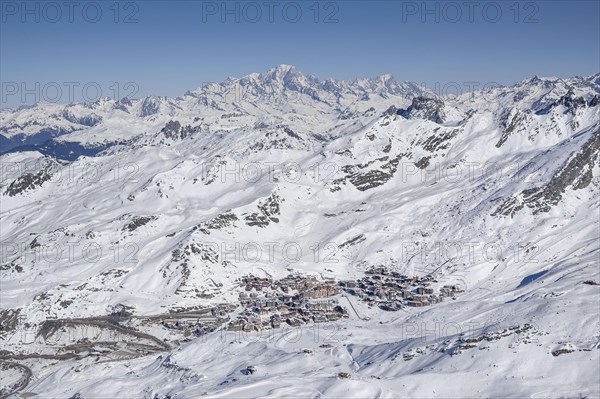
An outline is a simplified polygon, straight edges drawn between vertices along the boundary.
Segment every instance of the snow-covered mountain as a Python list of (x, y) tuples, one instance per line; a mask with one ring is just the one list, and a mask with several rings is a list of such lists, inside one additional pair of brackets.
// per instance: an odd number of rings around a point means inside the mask
[(293, 129), (301, 128), (309, 132), (329, 133), (340, 130), (341, 125), (354, 128), (371, 119), (373, 110), (404, 103), (416, 95), (431, 95), (430, 91), (424, 87), (409, 83), (397, 83), (389, 74), (376, 78), (351, 81), (321, 80), (302, 73), (292, 66), (281, 65), (261, 74), (254, 73), (240, 79), (230, 78), (221, 83), (208, 83), (175, 99), (160, 97), (148, 97), (136, 100), (126, 98), (119, 100), (103, 99), (91, 104), (75, 104), (63, 105), (48, 103), (39, 103), (34, 106), (2, 111), (0, 115), (3, 152), (19, 147), (38, 144), (72, 143), (87, 148), (105, 149), (109, 145), (129, 140), (137, 135), (155, 132), (170, 120), (207, 126), (214, 130), (228, 130), (240, 127), (259, 125), (288, 125)]
[[(7, 392), (27, 382), (25, 390), (49, 397), (296, 397), (598, 397), (600, 393), (600, 315), (598, 311), (600, 250), (600, 76), (569, 78), (530, 78), (515, 85), (444, 98), (416, 84), (398, 83), (390, 76), (350, 81), (320, 80), (284, 64), (266, 72), (203, 86), (176, 99), (153, 97), (68, 105), (45, 104), (2, 112), (2, 256), (1, 269), (4, 387)], [(58, 142), (69, 150), (53, 157)]]

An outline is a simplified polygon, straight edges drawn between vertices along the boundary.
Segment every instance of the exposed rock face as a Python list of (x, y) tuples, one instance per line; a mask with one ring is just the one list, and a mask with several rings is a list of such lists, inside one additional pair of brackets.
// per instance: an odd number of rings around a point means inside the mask
[(505, 112), (500, 118), (500, 126), (503, 130), (502, 135), (499, 140), (496, 144), (496, 148), (500, 148), (508, 139), (512, 134), (519, 130), (523, 130), (527, 119), (527, 115), (521, 111), (515, 110), (515, 113)]
[(190, 277), (192, 273), (204, 264), (211, 264), (215, 265), (219, 263), (219, 257), (218, 248), (215, 244), (198, 242), (192, 240), (187, 242), (181, 242), (176, 249), (172, 251), (170, 262), (162, 270), (162, 277), (166, 280), (170, 280), (174, 275), (178, 282), (178, 287), (176, 291), (179, 294), (190, 293), (198, 297), (210, 298), (221, 285), (210, 278), (202, 282), (201, 291), (196, 290), (199, 286), (190, 281)]
[(319, 137), (315, 135), (309, 136), (310, 135), (303, 136), (299, 134), (286, 125), (277, 125), (273, 128), (267, 128), (263, 138), (258, 141), (254, 141), (249, 147), (250, 152), (255, 152), (272, 149), (280, 149), (278, 150), (293, 149), (310, 150), (317, 146), (318, 146)]
[[(364, 191), (381, 186), (387, 182), (393, 177), (397, 170), (398, 165), (401, 159), (408, 154), (402, 153), (393, 158), (386, 156), (368, 162), (364, 164), (347, 165), (341, 168), (342, 172), (346, 173), (346, 176), (334, 180), (330, 191), (334, 192), (341, 190), (340, 185), (345, 184), (347, 180), (356, 187), (359, 191)], [(363, 170), (377, 162), (381, 162), (380, 169)]]
[(351, 238), (338, 246), (341, 249), (347, 247), (356, 245), (366, 240), (365, 234), (361, 234)]
[(390, 106), (384, 113), (384, 115), (392, 116), (398, 114), (399, 109), (395, 106)]
[(562, 165), (554, 174), (550, 181), (545, 186), (530, 188), (522, 191), (519, 195), (508, 198), (504, 203), (495, 210), (492, 215), (513, 216), (520, 210), (527, 206), (533, 210), (533, 214), (537, 214), (541, 212), (547, 212), (561, 201), (563, 195), (569, 186), (574, 190), (579, 190), (588, 187), (592, 181), (593, 175), (592, 171), (598, 161), (600, 154), (600, 130), (596, 130), (591, 137), (581, 148), (576, 154), (571, 156), (569, 160)]
[(600, 97), (599, 95), (595, 95), (591, 98), (587, 99), (583, 97), (577, 97), (574, 92), (571, 90), (562, 97), (536, 112), (537, 115), (544, 115), (550, 113), (554, 109), (559, 106), (565, 106), (564, 113), (569, 113), (574, 114), (578, 108), (591, 107), (598, 105)]
[(160, 108), (160, 104), (158, 99), (153, 97), (148, 97), (143, 100), (141, 107), (139, 116), (141, 117), (145, 117), (153, 115), (157, 113), (159, 113), (158, 112)]
[(251, 213), (245, 217), (246, 223), (249, 226), (253, 226), (264, 227), (268, 226), (271, 222), (275, 223), (279, 223), (279, 219), (275, 216), (280, 214), (280, 205), (281, 199), (277, 193), (274, 193), (265, 200), (260, 202), (258, 208), (260, 212), (256, 213)]
[(426, 139), (422, 144), (422, 148), (430, 152), (435, 152), (439, 150), (444, 150), (449, 148), (451, 139), (457, 136), (459, 130), (455, 130), (446, 132), (438, 133), (439, 129), (440, 128), (436, 128), (433, 134)]
[(120, 110), (124, 112), (129, 113), (129, 108), (133, 105), (131, 101), (131, 100), (126, 97), (125, 97), (120, 100), (114, 104), (113, 109), (118, 110)]
[(24, 173), (12, 182), (4, 193), (4, 195), (13, 196), (29, 191), (33, 191), (42, 186), (46, 182), (50, 180), (54, 174), (58, 165), (55, 161), (49, 160), (44, 160), (40, 165), (39, 170), (35, 172)]
[(226, 212), (221, 214), (206, 222), (199, 224), (196, 228), (205, 234), (210, 235), (210, 230), (220, 230), (226, 227), (232, 226), (235, 221), (239, 220), (237, 216), (230, 210)]
[(202, 261), (205, 261), (211, 263), (216, 263), (218, 260), (218, 253), (212, 247), (199, 244), (193, 242), (184, 246), (183, 245), (176, 249), (172, 253), (172, 262), (183, 262), (183, 264), (187, 266), (190, 261), (191, 254), (199, 255)]
[(415, 161), (415, 166), (419, 168), (419, 169), (423, 169), (427, 168), (430, 164), (431, 157), (429, 156), (428, 156), (420, 158), (416, 163)]
[(398, 111), (398, 114), (408, 119), (426, 119), (439, 124), (444, 123), (446, 116), (444, 110), (444, 102), (441, 100), (433, 98), (419, 97), (415, 97), (409, 107)]
[(89, 127), (93, 127), (102, 121), (102, 117), (94, 113), (80, 117), (76, 117), (73, 113), (68, 110), (64, 110), (62, 113), (62, 117), (63, 117), (70, 122), (82, 125)]
[(189, 125), (183, 126), (177, 121), (169, 121), (161, 131), (162, 134), (167, 138), (175, 140), (182, 140), (189, 137), (193, 134), (198, 131), (198, 128), (194, 128)]
[(151, 137), (148, 142), (152, 143), (152, 145), (159, 145), (170, 146), (174, 145), (178, 142), (191, 137), (202, 130), (203, 125), (198, 125), (194, 126), (190, 125), (183, 125), (177, 120), (171, 120), (165, 124), (163, 128)]
[(19, 315), (22, 309), (18, 308), (16, 309), (0, 309), (0, 337), (5, 334), (15, 331), (17, 327), (19, 320)]
[(145, 225), (154, 220), (158, 220), (158, 217), (154, 216), (142, 216), (140, 217), (136, 217), (132, 219), (132, 221), (125, 225), (122, 229), (123, 231), (132, 232), (139, 228), (140, 227)]

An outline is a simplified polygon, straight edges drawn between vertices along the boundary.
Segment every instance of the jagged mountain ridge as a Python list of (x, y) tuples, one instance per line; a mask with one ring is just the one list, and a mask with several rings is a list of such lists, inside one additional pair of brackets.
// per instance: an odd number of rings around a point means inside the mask
[[(148, 97), (137, 100), (124, 98), (120, 100), (102, 99), (94, 103), (62, 105), (42, 102), (33, 106), (0, 112), (3, 153), (22, 146), (43, 144), (50, 140), (81, 145), (85, 148), (97, 148), (99, 152), (109, 145), (126, 141), (137, 135), (155, 133), (171, 120), (177, 120), (182, 123), (209, 126), (214, 130), (253, 125), (287, 125), (293, 130), (301, 129), (326, 135), (359, 128), (375, 118), (373, 111), (392, 106), (403, 108), (410, 104), (414, 97), (436, 98), (435, 93), (424, 86), (408, 82), (398, 83), (389, 75), (368, 79), (357, 79), (352, 81), (322, 80), (302, 73), (292, 66), (281, 65), (264, 73), (255, 73), (239, 79), (230, 78), (221, 83), (209, 83), (178, 98)], [(469, 111), (464, 105), (473, 104), (479, 109), (494, 106), (507, 109), (513, 106), (518, 109), (539, 111), (569, 94), (574, 97), (598, 95), (599, 91), (596, 76), (585, 78), (577, 77), (568, 79), (548, 78), (530, 78), (510, 87), (483, 90), (444, 100), (464, 113)], [(451, 115), (451, 119), (459, 119), (460, 115)]]
[[(24, 249), (8, 253), (1, 266), (2, 305), (34, 325), (40, 315), (51, 314), (59, 318), (102, 317), (121, 306), (138, 316), (238, 300), (240, 276), (251, 274), (281, 278), (293, 272), (338, 279), (360, 278), (370, 266), (385, 266), (409, 275), (434, 274), (440, 282), (465, 286), (465, 294), (453, 301), (426, 308), (390, 313), (356, 304), (358, 311), (372, 318), (370, 323), (355, 317), (348, 321), (348, 334), (329, 351), (313, 348), (317, 361), (334, 369), (338, 363), (359, 377), (360, 394), (374, 396), (378, 388), (393, 397), (399, 380), (426, 397), (419, 373), (424, 366), (437, 368), (428, 378), (451, 378), (457, 367), (466, 374), (476, 366), (447, 355), (459, 337), (435, 336), (424, 341), (399, 336), (406, 323), (443, 321), (449, 323), (486, 322), (477, 332), (502, 335), (504, 326), (534, 324), (539, 345), (518, 344), (517, 355), (493, 340), (479, 352), (487, 362), (509, 370), (530, 357), (544, 360), (529, 375), (583, 362), (589, 371), (568, 377), (575, 386), (586, 386), (598, 356), (597, 322), (592, 311), (598, 288), (583, 281), (598, 281), (598, 219), (590, 216), (599, 209), (600, 172), (597, 161), (600, 120), (597, 77), (560, 80), (531, 79), (513, 86), (450, 99), (435, 99), (422, 93), (410, 98), (390, 98), (335, 110), (312, 94), (307, 102), (263, 101), (227, 103), (205, 113), (177, 113), (188, 104), (196, 104), (203, 91), (181, 99), (132, 102), (150, 123), (94, 157), (81, 157), (77, 162), (56, 160), (32, 151), (2, 154), (2, 164), (31, 166), (4, 176), (0, 189), (3, 243), (16, 243)], [(267, 395), (261, 379), (227, 383), (192, 361), (200, 355), (210, 366), (222, 361), (235, 376), (244, 362), (257, 362), (262, 369), (275, 362), (306, 376), (307, 384), (317, 390), (329, 377), (301, 367), (307, 355), (288, 342), (252, 341), (234, 349), (214, 335), (207, 338), (220, 354), (212, 358), (205, 342), (191, 341), (172, 357), (174, 363), (208, 376), (183, 384), (151, 359), (129, 367), (119, 363), (102, 373), (107, 381), (133, 369), (153, 392), (179, 389), (194, 397), (206, 391), (234, 394), (241, 386)], [(35, 257), (36, 251), (55, 246), (76, 249), (72, 258)], [(290, 72), (254, 78), (292, 85), (309, 84)], [(518, 397), (526, 392), (500, 374), (491, 381)], [(105, 255), (92, 263), (79, 248), (99, 246)], [(97, 381), (92, 389), (73, 377), (84, 392), (111, 391), (106, 381)], [(303, 250), (299, 259), (284, 254), (280, 249), (291, 242)], [(463, 249), (458, 254), (436, 253), (435, 243)], [(263, 249), (259, 259), (242, 251), (250, 243)], [(554, 382), (543, 381), (536, 390), (555, 389), (572, 396)], [(43, 366), (40, 371), (59, 377), (63, 366)], [(50, 380), (40, 380), (34, 388), (53, 391)], [(152, 380), (158, 375), (170, 383), (163, 390)], [(342, 380), (327, 390), (332, 396), (344, 387)], [(265, 243), (279, 244), (271, 260)], [(94, 134), (94, 127), (63, 136)], [(11, 350), (30, 350), (11, 340)], [(120, 248), (120, 261), (113, 259), (113, 248)], [(103, 173), (91, 176), (86, 164)], [(315, 259), (315, 244), (320, 244), (320, 258)], [(470, 349), (464, 342), (453, 353)], [(384, 378), (369, 383), (371, 374)], [(301, 344), (311, 347), (309, 336)]]
[[(83, 160), (100, 164), (105, 171), (100, 181), (93, 181), (84, 190), (96, 190), (104, 183), (109, 184), (124, 210), (115, 213), (108, 226), (128, 215), (149, 216), (139, 206), (165, 212), (175, 202), (182, 201), (183, 211), (213, 196), (224, 198), (231, 188), (238, 192), (237, 184), (245, 185), (263, 194), (251, 194), (223, 204), (224, 208), (197, 212), (189, 228), (181, 228), (169, 246), (181, 245), (182, 239), (191, 240), (199, 233), (192, 227), (211, 218), (220, 218), (227, 209), (237, 221), (250, 214), (262, 221), (246, 227), (269, 227), (269, 215), (257, 217), (256, 206), (275, 191), (294, 192), (308, 183), (301, 203), (311, 208), (311, 201), (337, 201), (354, 196), (356, 192), (378, 196), (381, 191), (395, 194), (414, 189), (426, 192), (427, 178), (433, 176), (442, 187), (449, 186), (438, 169), (463, 169), (471, 163), (480, 175), (477, 181), (489, 178), (482, 173), (487, 162), (501, 163), (504, 175), (501, 182), (479, 183), (474, 192), (478, 197), (495, 186), (494, 195), (483, 200), (473, 195), (475, 218), (513, 216), (523, 209), (520, 198), (540, 190), (553, 206), (536, 207), (546, 212), (557, 206), (568, 187), (579, 190), (595, 187), (597, 145), (582, 144), (567, 153), (563, 148), (577, 136), (576, 143), (596, 143), (598, 132), (598, 87), (590, 84), (594, 79), (573, 78), (577, 82), (585, 82), (579, 97), (583, 101), (574, 101), (574, 89), (565, 90), (566, 82), (550, 80), (545, 84), (537, 77), (515, 85), (512, 105), (505, 107), (508, 89), (499, 90), (500, 105), (490, 111), (490, 101), (484, 101), (484, 110), (477, 109), (482, 93), (451, 101), (416, 96), (402, 108), (393, 106), (372, 111), (357, 124), (342, 125), (330, 136), (300, 130), (294, 131), (286, 124), (253, 123), (243, 126), (245, 114), (227, 127), (216, 128), (201, 117), (173, 119), (173, 100), (140, 100), (138, 113), (155, 115), (149, 118), (169, 120), (158, 131), (138, 134), (124, 143), (112, 146), (98, 157)], [(37, 207), (35, 198), (63, 196), (56, 189), (69, 195), (72, 206), (84, 206), (90, 215), (97, 210), (93, 199), (79, 200), (81, 193), (73, 193), (82, 178), (52, 181), (52, 175), (65, 175), (69, 162), (57, 162), (49, 158), (42, 168), (2, 182), (3, 206), (7, 211), (18, 203)], [(290, 66), (281, 66), (263, 74), (253, 74), (239, 80), (229, 79), (222, 85), (242, 84), (257, 87), (258, 83), (276, 85), (281, 95), (307, 87), (314, 87), (313, 100), (318, 88), (334, 84), (303, 75)], [(560, 178), (561, 168), (573, 169), (567, 159), (579, 151), (585, 154), (574, 173), (581, 175)], [(126, 165), (128, 170), (116, 172), (135, 174), (136, 182), (110, 180), (116, 158), (118, 165)], [(374, 81), (336, 82), (337, 93), (368, 86), (373, 90)], [(241, 170), (249, 165), (258, 164), (260, 176), (256, 181), (240, 179)], [(301, 172), (298, 185), (287, 180), (289, 162), (296, 164)], [(101, 117), (90, 119), (72, 110), (75, 106), (62, 111), (70, 120), (101, 121)], [(386, 77), (375, 82), (387, 82), (384, 88), (388, 94), (400, 94), (401, 90)], [(527, 178), (540, 173), (550, 189), (532, 185)], [(544, 89), (535, 101), (521, 94), (541, 85)], [(32, 153), (5, 155), (6, 160), (39, 158)], [(89, 108), (93, 112), (115, 106), (112, 101), (104, 101)], [(207, 198), (193, 192), (196, 185), (210, 191)], [(186, 101), (207, 94), (203, 89), (189, 95)], [(19, 227), (11, 237), (19, 241), (24, 227)], [(550, 167), (544, 155), (556, 152)], [(237, 175), (232, 183), (227, 176), (228, 170)], [(265, 165), (272, 159), (275, 166), (270, 172)], [(511, 176), (519, 173), (523, 181), (514, 181)], [(292, 210), (287, 219), (292, 223), (295, 214)], [(108, 232), (113, 243), (120, 239)], [(448, 208), (460, 206), (449, 201)], [(503, 206), (490, 206), (502, 200)], [(164, 220), (156, 214), (152, 220)], [(279, 174), (276, 179), (268, 178), (272, 174)], [(523, 101), (533, 108), (523, 108)], [(489, 146), (488, 137), (496, 144)]]
[[(1, 133), (7, 149), (29, 144), (38, 144), (56, 137), (63, 141), (77, 142), (90, 145), (126, 140), (138, 134), (156, 131), (170, 119), (180, 119), (184, 122), (197, 122), (206, 118), (206, 124), (216, 125), (228, 129), (233, 126), (248, 125), (250, 117), (254, 123), (267, 124), (289, 124), (292, 129), (300, 126), (314, 129), (325, 124), (332, 125), (338, 119), (365, 121), (359, 114), (375, 106), (382, 108), (381, 104), (403, 103), (416, 95), (430, 95), (431, 91), (410, 83), (397, 83), (390, 75), (352, 81), (321, 80), (301, 73), (292, 66), (282, 65), (261, 74), (252, 74), (240, 79), (230, 78), (221, 83), (207, 84), (178, 98), (148, 97), (138, 100), (124, 98), (120, 100), (103, 99), (91, 104), (76, 104), (64, 105), (45, 103), (13, 110), (3, 110), (0, 116), (2, 123)], [(117, 125), (121, 127), (117, 134), (111, 127)]]

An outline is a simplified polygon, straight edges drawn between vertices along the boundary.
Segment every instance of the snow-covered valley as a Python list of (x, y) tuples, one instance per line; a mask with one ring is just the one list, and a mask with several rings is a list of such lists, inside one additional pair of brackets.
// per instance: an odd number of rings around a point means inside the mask
[[(390, 75), (351, 81), (319, 80), (285, 64), (268, 71), (201, 87), (178, 98), (106, 99), (90, 104), (41, 104), (1, 112), (1, 307), (0, 396), (80, 398), (313, 397), (331, 398), (454, 397), (600, 397), (600, 76), (526, 79), (516, 84), (445, 98), (410, 82), (397, 83)], [(47, 148), (67, 148), (68, 152), (53, 152)]]

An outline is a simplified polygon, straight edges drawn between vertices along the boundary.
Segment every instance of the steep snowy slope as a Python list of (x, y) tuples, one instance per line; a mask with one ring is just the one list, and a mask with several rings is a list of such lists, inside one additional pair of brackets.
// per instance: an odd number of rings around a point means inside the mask
[[(76, 161), (58, 160), (33, 151), (2, 154), (1, 211), (2, 245), (1, 271), (3, 343), (3, 359), (20, 362), (34, 374), (26, 390), (50, 397), (175, 397), (401, 397), (549, 397), (600, 396), (600, 303), (600, 192), (600, 113), (598, 77), (565, 79), (529, 79), (512, 86), (442, 100), (412, 84), (397, 84), (390, 76), (350, 82), (320, 81), (285, 65), (265, 72), (206, 86), (175, 99), (152, 98), (62, 108), (45, 104), (1, 116), (9, 123), (6, 137), (38, 137), (22, 126), (33, 119), (47, 126), (44, 114), (60, 114), (61, 139), (83, 143), (112, 142), (111, 146), (93, 157), (81, 156)], [(244, 305), (247, 291), (255, 298), (260, 291), (244, 289), (244, 275), (285, 282), (290, 273), (345, 287), (325, 296), (344, 309), (344, 318), (299, 324), (292, 317), (276, 327), (236, 331), (235, 319), (266, 321), (270, 314)], [(385, 302), (386, 289), (357, 292), (344, 282), (386, 281), (394, 273), (412, 279), (413, 293), (401, 292), (406, 300)], [(199, 319), (201, 310), (222, 321), (211, 331), (185, 330), (183, 318)], [(83, 108), (99, 116), (98, 123), (85, 125)], [(48, 318), (59, 319), (60, 329), (48, 324)], [(452, 294), (424, 298), (430, 291)], [(222, 94), (240, 89), (233, 100)]]

